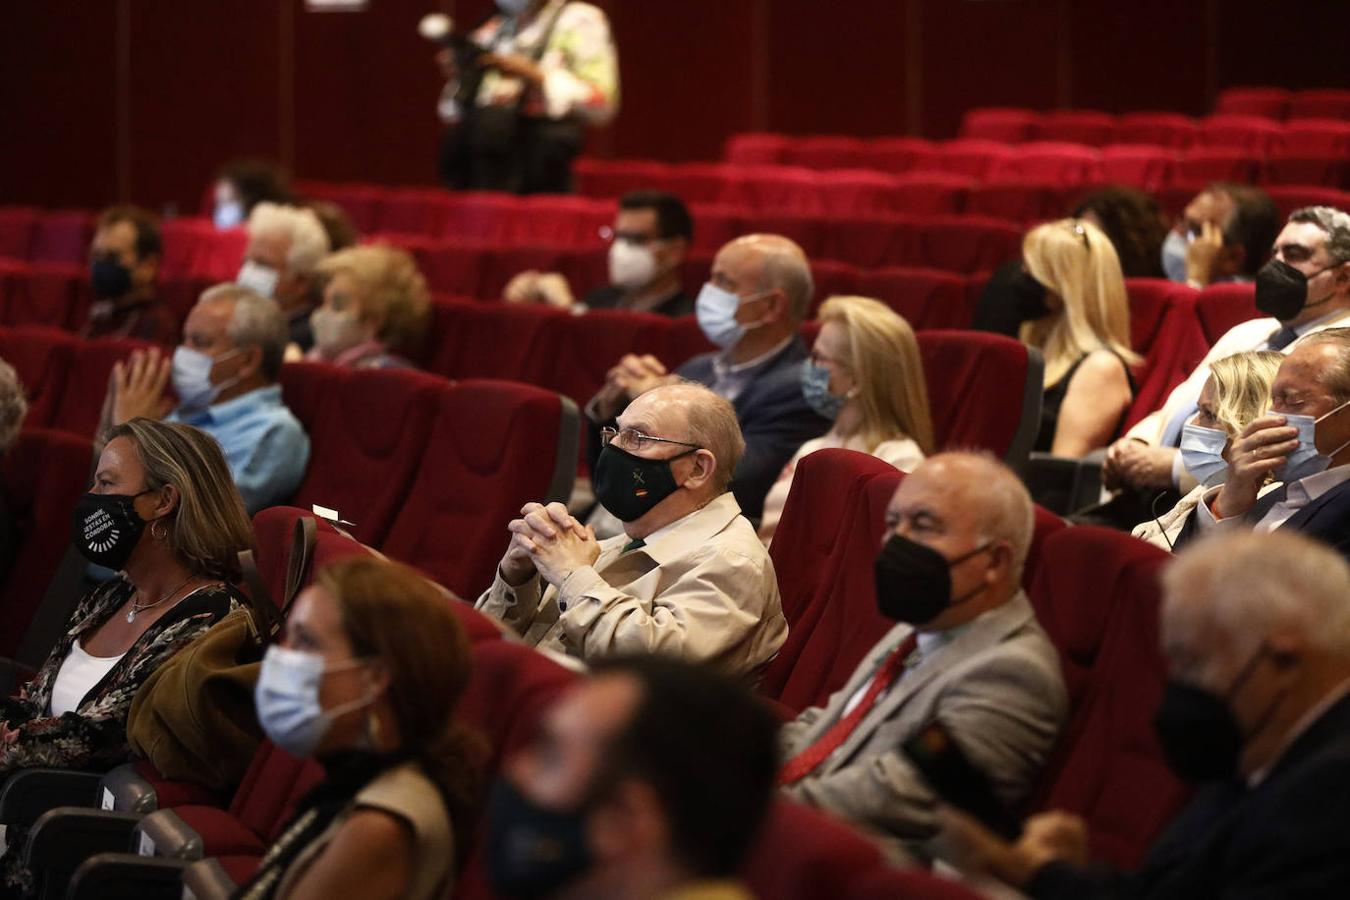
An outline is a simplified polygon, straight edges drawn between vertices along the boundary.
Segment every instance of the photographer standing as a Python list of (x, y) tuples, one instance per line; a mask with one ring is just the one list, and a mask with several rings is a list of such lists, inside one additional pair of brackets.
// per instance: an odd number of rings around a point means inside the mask
[(448, 46), (436, 58), (448, 80), (439, 105), (440, 116), (449, 126), (442, 146), (441, 177), (452, 188), (500, 190), (522, 193), (568, 192), (571, 186), (571, 163), (583, 144), (585, 124), (606, 124), (618, 110), (618, 60), (605, 13), (589, 3), (560, 0), (497, 0), (497, 12), (464, 39), (452, 34), (444, 38)]

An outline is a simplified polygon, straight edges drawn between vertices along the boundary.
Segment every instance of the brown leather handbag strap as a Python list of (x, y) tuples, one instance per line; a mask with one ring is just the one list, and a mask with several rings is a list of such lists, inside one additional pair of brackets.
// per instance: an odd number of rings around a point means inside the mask
[(254, 640), (260, 646), (265, 646), (275, 641), (279, 635), (282, 627), (282, 618), (258, 569), (255, 557), (252, 550), (239, 551), (238, 557), (244, 582), (248, 589), (248, 594), (251, 604), (249, 608), (249, 623)]

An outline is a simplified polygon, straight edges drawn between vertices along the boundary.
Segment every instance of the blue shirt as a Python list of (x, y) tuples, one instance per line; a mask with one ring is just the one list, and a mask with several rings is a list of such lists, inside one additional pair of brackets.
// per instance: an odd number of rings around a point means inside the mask
[(173, 411), (166, 420), (195, 426), (217, 439), (249, 514), (289, 500), (303, 478), (310, 454), (310, 442), (301, 424), (282, 401), (280, 385), (273, 385), (254, 390), (228, 401), (195, 412)]

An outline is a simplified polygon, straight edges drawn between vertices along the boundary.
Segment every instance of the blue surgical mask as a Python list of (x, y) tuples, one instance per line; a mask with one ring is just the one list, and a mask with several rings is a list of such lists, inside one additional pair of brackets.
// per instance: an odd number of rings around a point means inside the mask
[(1226, 479), (1227, 462), (1222, 455), (1227, 445), (1229, 436), (1223, 430), (1184, 424), (1180, 445), (1183, 464), (1187, 472), (1201, 484), (1207, 487), (1218, 485)]
[(747, 330), (758, 327), (760, 323), (747, 326), (738, 322), (735, 317), (741, 304), (755, 300), (767, 293), (763, 291), (744, 297), (709, 282), (704, 284), (696, 300), (696, 316), (701, 329), (710, 342), (723, 349), (728, 349), (739, 342)]
[(1350, 444), (1350, 440), (1328, 454), (1322, 455), (1316, 448), (1316, 425), (1350, 405), (1349, 401), (1317, 418), (1308, 415), (1288, 414), (1271, 411), (1268, 415), (1285, 417), (1287, 426), (1297, 428), (1299, 446), (1286, 456), (1286, 462), (1274, 472), (1274, 478), (1287, 484), (1326, 470), (1330, 465), (1332, 458)]
[(236, 200), (216, 204), (213, 211), (213, 225), (220, 230), (225, 230), (237, 227), (244, 222), (244, 213), (242, 204)]
[(356, 659), (328, 667), (321, 655), (273, 645), (265, 652), (255, 690), (255, 701), (259, 722), (265, 734), (279, 747), (297, 757), (309, 756), (314, 752), (338, 717), (374, 702), (374, 693), (328, 710), (323, 709), (319, 699), (320, 687), (325, 674), (367, 665), (369, 661)]
[(830, 371), (827, 367), (817, 365), (810, 359), (805, 359), (801, 371), (801, 380), (803, 397), (808, 405), (821, 416), (832, 421), (836, 419), (848, 399), (845, 395), (834, 395), (829, 391)]
[(1166, 277), (1171, 281), (1184, 284), (1187, 280), (1186, 259), (1187, 251), (1190, 241), (1188, 235), (1184, 236), (1175, 230), (1170, 230), (1163, 243), (1161, 251), (1161, 264)]
[(172, 382), (180, 403), (180, 408), (189, 411), (202, 410), (212, 405), (222, 391), (228, 389), (240, 380), (237, 376), (216, 384), (211, 383), (210, 374), (215, 363), (238, 353), (238, 348), (215, 358), (203, 352), (181, 345), (175, 349), (172, 361)]

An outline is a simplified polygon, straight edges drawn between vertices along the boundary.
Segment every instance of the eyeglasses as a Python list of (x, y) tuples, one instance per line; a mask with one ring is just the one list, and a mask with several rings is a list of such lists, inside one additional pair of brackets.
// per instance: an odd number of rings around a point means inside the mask
[(671, 444), (696, 449), (702, 449), (698, 444), (651, 436), (632, 428), (616, 429), (612, 427), (601, 428), (600, 434), (602, 447), (613, 444), (620, 449), (631, 452), (640, 452), (646, 449), (651, 449), (657, 444)]
[(603, 242), (621, 241), (635, 246), (642, 247), (652, 243), (660, 242), (662, 238), (658, 235), (652, 235), (628, 231), (616, 231), (609, 226), (604, 226), (598, 229), (598, 233)]

